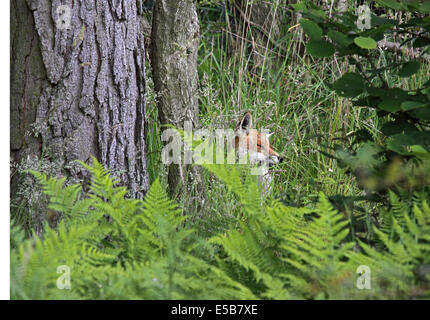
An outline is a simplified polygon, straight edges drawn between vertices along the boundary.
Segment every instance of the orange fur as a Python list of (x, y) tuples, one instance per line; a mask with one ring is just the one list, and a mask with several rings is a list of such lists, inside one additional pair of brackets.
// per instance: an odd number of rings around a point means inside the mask
[(235, 138), (235, 149), (237, 150), (241, 149), (246, 150), (250, 150), (255, 140), (257, 147), (256, 151), (263, 154), (267, 156), (273, 156), (280, 157), (279, 153), (270, 147), (270, 143), (268, 137), (265, 135), (252, 128), (252, 116), (248, 111), (244, 116), (242, 120), (236, 125), (235, 132), (240, 135), (240, 137), (237, 135)]

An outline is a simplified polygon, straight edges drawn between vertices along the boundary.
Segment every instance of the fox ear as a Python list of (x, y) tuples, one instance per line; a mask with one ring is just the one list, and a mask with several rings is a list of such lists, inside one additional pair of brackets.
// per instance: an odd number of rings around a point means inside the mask
[(241, 121), (238, 123), (237, 128), (239, 128), (243, 130), (247, 130), (252, 128), (252, 116), (250, 112), (246, 112)]
[(266, 136), (268, 139), (275, 133), (273, 132), (269, 132), (271, 133), (267, 133)]

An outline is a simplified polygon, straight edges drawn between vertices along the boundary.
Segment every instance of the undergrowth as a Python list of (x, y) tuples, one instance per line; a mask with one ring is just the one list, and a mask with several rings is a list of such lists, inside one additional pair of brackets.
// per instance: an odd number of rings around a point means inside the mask
[[(331, 148), (340, 142), (352, 143), (354, 132), (363, 131), (376, 142), (382, 141), (381, 129), (387, 121), (378, 116), (377, 110), (356, 105), (335, 93), (329, 85), (344, 74), (355, 70), (346, 57), (315, 59), (305, 51), (306, 36), (292, 15), (283, 16), (279, 32), (261, 46), (264, 56), (258, 65), (249, 58), (255, 53), (254, 26), (238, 24), (226, 1), (208, 1), (198, 7), (201, 24), (198, 65), (200, 118), (202, 126), (209, 129), (232, 128), (246, 109), (251, 112), (258, 129), (268, 129), (274, 133), (270, 145), (282, 154), (285, 161), (272, 170), (274, 177), (271, 195), (261, 200), (254, 177), (246, 173), (246, 168), (224, 165), (206, 165), (203, 173), (207, 195), (207, 202), (196, 212), (187, 207), (187, 198), (174, 202), (167, 197), (167, 171), (161, 162), (161, 131), (149, 65), (147, 69), (147, 157), (149, 174), (152, 185), (144, 201), (126, 198), (126, 189), (117, 185), (106, 170), (94, 159), (93, 166), (84, 165), (92, 174), (90, 192), (84, 192), (81, 184), (66, 185), (65, 179), (52, 178), (36, 171), (31, 171), (49, 199), (47, 216), (52, 213), (62, 218), (58, 226), (51, 226), (46, 222), (42, 232), (27, 237), (32, 216), (21, 206), (11, 229), (11, 299), (371, 299), (430, 298), (430, 216), (428, 187), (415, 192), (388, 191), (386, 203), (377, 203), (337, 161), (320, 152), (322, 147)], [(400, 78), (384, 71), (386, 84), (407, 89), (419, 88), (430, 76), (428, 62), (423, 62), (421, 69), (410, 78)], [(378, 49), (375, 68), (385, 70), (403, 58)], [(28, 169), (43, 171), (43, 166), (31, 165), (16, 171), (21, 174)], [(59, 289), (57, 285), (67, 283), (67, 271), (70, 271), (70, 289)], [(32, 177), (27, 192), (35, 190)], [(363, 283), (371, 289), (359, 289)]]
[[(271, 299), (374, 298), (429, 297), (429, 276), (425, 269), (430, 261), (430, 208), (426, 201), (417, 202), (412, 208), (392, 215), (391, 226), (382, 231), (374, 229), (380, 244), (372, 245), (352, 239), (347, 219), (332, 206), (324, 194), (320, 193), (318, 202), (314, 205), (301, 208), (286, 206), (276, 199), (268, 205), (261, 199), (254, 176), (242, 172), (232, 165), (205, 165), (206, 169), (224, 183), (240, 204), (240, 214), (232, 218), (236, 222), (223, 232), (217, 232), (206, 241), (192, 234), (196, 231), (187, 221), (188, 217), (166, 194), (158, 180), (153, 183), (144, 201), (125, 198), (127, 189), (118, 185), (94, 158), (93, 166), (83, 165), (91, 172), (92, 178), (89, 193), (83, 193), (80, 185), (64, 186), (64, 179), (50, 178), (33, 170), (49, 200), (48, 209), (62, 214), (63, 218), (55, 230), (46, 225), (44, 236), (24, 240), (22, 229), (15, 225), (11, 233), (11, 299)], [(370, 290), (357, 289), (357, 268), (363, 264), (370, 268)]]

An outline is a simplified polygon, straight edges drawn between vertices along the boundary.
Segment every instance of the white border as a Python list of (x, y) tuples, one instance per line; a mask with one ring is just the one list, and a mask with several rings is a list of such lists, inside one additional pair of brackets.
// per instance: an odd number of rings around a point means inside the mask
[(1, 0), (0, 3), (0, 37), (1, 41), (0, 58), (0, 95), (3, 107), (2, 116), (0, 116), (0, 187), (0, 257), (1, 261), (0, 266), (0, 300), (6, 300), (10, 299), (10, 205), (10, 177), (9, 170), (10, 148), (10, 1)]

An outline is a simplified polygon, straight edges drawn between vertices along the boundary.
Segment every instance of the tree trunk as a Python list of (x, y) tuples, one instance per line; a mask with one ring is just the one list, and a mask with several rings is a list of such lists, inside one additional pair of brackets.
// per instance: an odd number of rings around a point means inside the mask
[[(12, 178), (11, 196), (22, 201), (29, 190), (20, 173), (24, 169), (33, 168), (53, 174), (69, 176), (71, 182), (76, 182), (86, 178), (86, 173), (75, 160), (79, 159), (88, 163), (93, 155), (130, 189), (130, 196), (142, 198), (148, 189), (149, 182), (146, 167), (145, 146), (145, 53), (143, 36), (141, 29), (142, 0), (109, 0), (105, 1), (83, 0), (76, 1), (42, 0), (11, 0), (11, 158), (17, 165)], [(33, 224), (41, 225), (43, 213), (33, 217)]]
[[(169, 124), (182, 129), (185, 121), (191, 121), (193, 125), (193, 130), (199, 127), (198, 106), (198, 85), (197, 62), (197, 53), (199, 42), (199, 24), (195, 2), (191, 0), (155, 0), (153, 10), (152, 39), (151, 38), (152, 50), (151, 60), (155, 90), (157, 94), (160, 120), (162, 124)], [(171, 196), (181, 195), (186, 185), (202, 186), (202, 180), (200, 170), (196, 167), (177, 165), (169, 165), (168, 179)]]
[(241, 46), (235, 50), (242, 56), (246, 54), (245, 49), (249, 45), (245, 42), (249, 41), (252, 48), (249, 53), (254, 64), (254, 69), (256, 72), (264, 66), (266, 60), (272, 49), (277, 47), (277, 42), (280, 36), (282, 19), (285, 14), (285, 5), (279, 0), (274, 1), (260, 0), (231, 0), (233, 15), (236, 17), (236, 29), (234, 33), (237, 36), (236, 43)]

